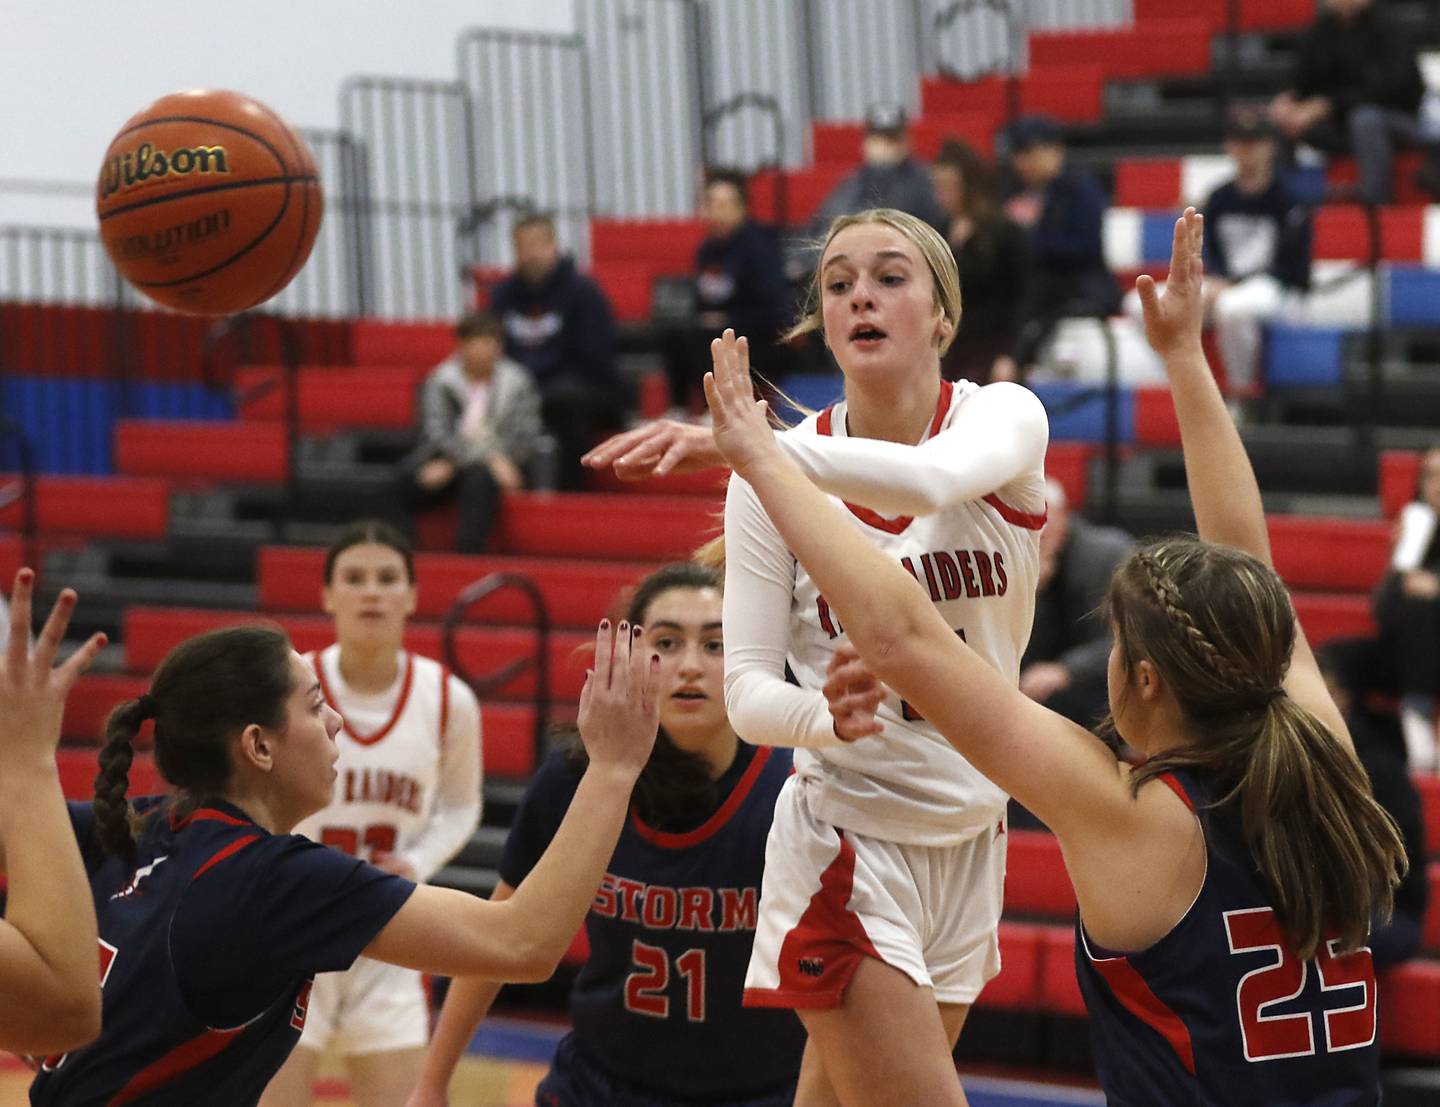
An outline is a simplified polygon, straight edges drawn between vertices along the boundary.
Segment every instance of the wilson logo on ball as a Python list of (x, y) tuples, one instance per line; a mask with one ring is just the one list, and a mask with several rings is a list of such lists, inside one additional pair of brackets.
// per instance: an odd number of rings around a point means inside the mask
[(147, 141), (136, 149), (111, 157), (104, 166), (100, 181), (100, 199), (105, 199), (125, 188), (168, 177), (182, 177), (197, 173), (208, 174), (229, 174), (225, 146), (205, 146), (183, 147), (171, 151), (159, 150)]

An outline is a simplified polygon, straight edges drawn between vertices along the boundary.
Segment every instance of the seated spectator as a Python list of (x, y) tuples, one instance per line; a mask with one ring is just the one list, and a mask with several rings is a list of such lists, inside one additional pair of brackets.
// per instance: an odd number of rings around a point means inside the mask
[[(1418, 112), (1425, 90), (1412, 40), (1373, 0), (1325, 0), (1325, 9), (1301, 39), (1293, 84), (1272, 101), (1269, 116), (1287, 140), (1305, 143), (1330, 153), (1351, 152), (1358, 163), (1360, 198), (1376, 204), (1389, 203), (1392, 193), (1393, 163), (1395, 140), (1411, 145), (1440, 140), (1440, 135), (1424, 134)], [(1433, 172), (1425, 178), (1432, 186), (1435, 182)]]
[(412, 513), (458, 497), (459, 505), (458, 550), (471, 554), (485, 550), (499, 511), (502, 493), (517, 491), (526, 485), (523, 470), (542, 434), (539, 394), (526, 368), (502, 356), (503, 326), (498, 316), (489, 311), (466, 314), (456, 326), (457, 352), (431, 370), (422, 386), (419, 444), (403, 464), (399, 481), (400, 500)]
[(595, 281), (580, 273), (571, 258), (561, 256), (552, 218), (537, 213), (517, 221), (513, 233), (517, 270), (494, 288), (490, 304), (504, 324), (505, 354), (529, 370), (541, 395), (543, 421), (558, 443), (558, 483), (563, 490), (574, 490), (582, 487), (583, 472), (578, 461), (600, 433), (620, 429), (633, 406), (632, 390), (617, 368), (615, 329), (610, 305)]
[(1103, 217), (1109, 202), (1096, 179), (1067, 164), (1067, 153), (1060, 125), (1047, 116), (1037, 115), (1020, 118), (1010, 129), (1009, 138), (1013, 166), (1021, 187), (1005, 206), (1006, 214), (1029, 233), (1031, 270), (1021, 311), (1022, 327), (1013, 357), (1022, 369), (1032, 363), (1057, 322), (1064, 316), (1108, 316), (1118, 310), (1120, 299), (1117, 284), (1105, 261), (1103, 250)]
[(706, 408), (700, 383), (711, 365), (710, 342), (728, 327), (749, 338), (753, 365), (772, 380), (780, 373), (775, 364), (780, 336), (794, 316), (779, 241), (772, 230), (749, 219), (745, 175), (734, 171), (712, 170), (707, 176), (700, 213), (707, 231), (695, 257), (695, 296), (697, 315), (694, 325), (672, 327), (665, 337), (666, 366), (674, 415), (697, 414)]
[(1056, 480), (1046, 479), (1047, 521), (1040, 538), (1040, 555), (1035, 612), (1031, 636), (1022, 659), (1019, 686), (1026, 695), (1088, 728), (1103, 718), (1107, 709), (1107, 672), (1112, 633), (1102, 607), (1113, 571), (1132, 554), (1136, 542), (1128, 533), (1115, 528), (1096, 525), (1070, 513), (1064, 489)]
[[(1274, 133), (1258, 113), (1239, 113), (1231, 117), (1226, 128), (1225, 151), (1235, 164), (1235, 177), (1212, 192), (1203, 208), (1206, 220), (1204, 293), (1209, 321), (1215, 328), (1233, 405), (1257, 395), (1263, 324), (1276, 319), (1297, 317), (1303, 312), (1304, 296), (1309, 287), (1313, 230), (1311, 211), (1276, 170), (1277, 149)], [(1141, 317), (1138, 295), (1131, 291), (1125, 300), (1126, 311), (1138, 321)]]
[(813, 217), (811, 231), (814, 236), (822, 238), (835, 217), (874, 208), (896, 208), (928, 222), (943, 234), (949, 221), (936, 202), (926, 166), (911, 155), (907, 130), (908, 119), (904, 109), (895, 104), (880, 104), (872, 107), (867, 117), (861, 167), (838, 183)]
[(961, 282), (963, 308), (959, 328), (951, 346), (942, 359), (942, 369), (947, 380), (965, 378), (980, 384), (1014, 378), (1015, 366), (1011, 356), (1018, 336), (1028, 265), (1028, 251), (1024, 232), (1000, 211), (992, 171), (975, 149), (960, 140), (946, 140), (930, 170), (936, 200), (947, 219), (946, 235), (956, 259)]
[(1400, 718), (1412, 771), (1433, 772), (1437, 767), (1435, 712), (1440, 691), (1440, 542), (1436, 524), (1440, 513), (1440, 447), (1431, 447), (1422, 458), (1415, 500), (1404, 508), (1399, 517), (1388, 571), (1376, 594), (1375, 618), (1380, 632), (1381, 648), (1399, 683)]
[(1358, 757), (1370, 780), (1375, 798), (1395, 821), (1403, 837), (1410, 868), (1395, 893), (1394, 912), (1388, 921), (1376, 918), (1368, 941), (1376, 969), (1384, 969), (1409, 959), (1418, 951), (1429, 894), (1426, 866), (1427, 848), (1421, 802), (1407, 769), (1406, 750), (1395, 713), (1393, 680), (1374, 639), (1334, 639), (1319, 650), (1316, 657), (1335, 703), (1345, 717)]

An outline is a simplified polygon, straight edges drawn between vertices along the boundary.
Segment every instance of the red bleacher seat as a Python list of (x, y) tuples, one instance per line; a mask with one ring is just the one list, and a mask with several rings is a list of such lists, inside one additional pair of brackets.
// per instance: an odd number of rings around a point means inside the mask
[[(323, 434), (353, 427), (407, 429), (416, 425), (417, 389), (429, 366), (308, 367), (300, 372), (298, 395), (302, 433)], [(243, 392), (274, 379), (276, 384), (241, 407), (241, 417), (254, 421), (276, 421), (285, 418), (286, 391), (275, 375), (280, 371), (273, 367), (249, 367), (237, 374), (237, 385)]]
[(1004, 900), (1007, 911), (1063, 919), (1073, 916), (1076, 908), (1076, 899), (1057, 840), (1049, 831), (1012, 830), (1009, 837)]
[[(84, 674), (78, 680), (66, 702), (61, 735), (66, 739), (94, 742), (102, 741), (105, 722), (110, 710), (123, 701), (136, 698), (149, 688), (149, 676), (122, 674)], [(141, 746), (150, 744), (152, 728), (148, 721), (143, 726), (136, 744)]]
[[(1369, 229), (1364, 209), (1357, 205), (1327, 205), (1318, 209), (1315, 216), (1314, 256), (1319, 259), (1365, 260), (1370, 254)], [(1417, 205), (1380, 208), (1380, 257), (1386, 260), (1419, 262), (1423, 259), (1425, 207)]]
[[(1222, 30), (1227, 24), (1230, 0), (1187, 0), (1184, 6), (1185, 15), (1189, 19), (1202, 22), (1213, 31)], [(1174, 0), (1133, 0), (1133, 19), (1137, 25), (1147, 24), (1153, 21), (1167, 22), (1173, 19), (1177, 6)]]
[(432, 366), (453, 353), (455, 344), (453, 323), (441, 321), (392, 322), (375, 319), (359, 319), (354, 324), (353, 338), (355, 363), (361, 365)]
[[(1426, 868), (1429, 893), (1422, 938), (1422, 945), (1427, 951), (1440, 953), (1440, 862), (1430, 862)], [(1420, 859), (1416, 859), (1413, 863), (1420, 864)]]
[[(535, 582), (545, 599), (553, 626), (589, 629), (608, 612), (623, 590), (634, 585), (652, 565), (631, 563), (423, 553), (416, 556), (418, 592), (417, 617), (424, 619), (442, 618), (461, 589), (489, 574), (502, 572), (523, 574)], [(274, 546), (261, 549), (257, 564), (260, 609), (267, 611), (313, 612), (318, 608), (325, 553), (324, 549)], [(505, 591), (490, 598), (476, 608), (475, 617), (487, 623), (532, 623), (530, 608), (515, 592)]]
[(1425, 839), (1430, 856), (1440, 857), (1440, 778), (1430, 773), (1412, 773), (1412, 781), (1420, 797)]
[(613, 469), (587, 472), (587, 487), (593, 491), (627, 495), (710, 496), (723, 495), (729, 473), (728, 469), (716, 468), (703, 471), (628, 482), (615, 475)]
[(992, 77), (966, 82), (931, 76), (922, 82), (922, 118), (927, 118), (934, 114), (965, 114), (974, 113), (1003, 119), (1007, 105), (1007, 82), (1000, 78)]
[[(84, 802), (94, 797), (94, 779), (98, 768), (96, 750), (92, 747), (60, 747), (56, 755), (62, 789), (67, 799)], [(137, 753), (130, 766), (128, 796), (132, 798), (140, 796), (157, 794), (168, 791), (168, 786), (160, 775), (149, 753)]]
[(1086, 1013), (1083, 998), (1079, 988), (1074, 966), (1074, 926), (1046, 926), (1041, 929), (1041, 973), (1039, 995), (1041, 1009), (1053, 1014), (1083, 1017)]
[(1415, 497), (1422, 453), (1414, 451), (1386, 450), (1382, 452), (1380, 460), (1379, 491), (1382, 512), (1388, 519), (1398, 515), (1403, 506)]
[(987, 112), (961, 112), (957, 113), (929, 113), (910, 128), (911, 148), (917, 156), (928, 161), (934, 160), (944, 142), (949, 139), (960, 139), (986, 155), (994, 148), (996, 134), (1004, 122), (1000, 115)]
[(1071, 509), (1078, 510), (1085, 502), (1088, 489), (1088, 463), (1092, 452), (1089, 444), (1068, 442), (1051, 442), (1047, 450), (1045, 462), (1045, 475), (1058, 481), (1064, 490)]
[(1170, 392), (1165, 386), (1143, 387), (1135, 389), (1135, 436), (1138, 444), (1153, 447), (1178, 447), (1181, 442), (1179, 426)]
[(1440, 1019), (1435, 1016), (1440, 1010), (1440, 963), (1411, 960), (1382, 975), (1379, 985), (1381, 1046), (1386, 1051), (1433, 1058), (1440, 1055)]
[[(856, 168), (854, 162), (846, 164), (827, 163), (784, 173), (784, 222), (791, 226), (806, 225), (839, 181)], [(750, 210), (754, 218), (763, 222), (778, 222), (781, 218), (778, 174), (767, 170), (755, 174), (751, 179), (749, 193)]]
[(1292, 516), (1269, 516), (1267, 520), (1275, 566), (1282, 578), (1291, 588), (1366, 592), (1380, 581), (1389, 558), (1390, 526), (1386, 522)]
[(595, 218), (590, 224), (592, 265), (614, 262), (643, 262), (654, 272), (682, 274), (693, 271), (695, 254), (705, 235), (704, 223), (695, 219), (608, 220)]
[(832, 164), (850, 169), (859, 164), (864, 133), (863, 123), (841, 122), (818, 122), (812, 123), (812, 159), (815, 164)]
[(1213, 27), (1206, 19), (1166, 19), (1152, 18), (1128, 27), (1043, 31), (1032, 31), (1030, 35), (1030, 62), (1032, 73), (1056, 66), (1098, 65), (1107, 79), (1202, 74), (1210, 69), (1210, 44)]
[(1098, 65), (1056, 65), (1042, 69), (1034, 69), (1021, 80), (1020, 92), (1021, 108), (1024, 113), (1046, 113), (1066, 123), (1094, 122), (1103, 114), (1104, 70)]
[(1314, 22), (1316, 14), (1315, 0), (1240, 0), (1240, 26), (1242, 30), (1296, 30), (1305, 28)]
[(270, 424), (206, 421), (118, 420), (115, 427), (115, 455), (117, 469), (126, 474), (198, 480), (222, 480), (277, 483), (285, 478), (287, 449), (284, 426)]
[(496, 537), (497, 552), (567, 557), (656, 560), (687, 557), (695, 547), (717, 534), (721, 527), (721, 501), (696, 497), (572, 494), (520, 493), (507, 497)]
[(1371, 603), (1368, 593), (1349, 594), (1343, 593), (1295, 591), (1292, 596), (1297, 616), (1312, 647), (1318, 647), (1334, 638), (1345, 637), (1367, 637), (1376, 634), (1376, 629), (1371, 612)]
[(23, 543), (18, 535), (10, 534), (0, 534), (0, 592), (7, 594), (23, 559)]
[(1161, 209), (1174, 207), (1182, 188), (1182, 165), (1179, 159), (1121, 159), (1115, 165), (1114, 206), (1126, 208)]
[(615, 317), (620, 322), (635, 322), (647, 319), (651, 311), (653, 281), (657, 271), (653, 262), (632, 260), (597, 261), (591, 265), (590, 273), (609, 301)]
[[(41, 531), (112, 537), (159, 538), (167, 534), (169, 487), (164, 480), (136, 477), (40, 476), (36, 482), (36, 522)], [(0, 526), (13, 528), (22, 525), (21, 503), (17, 500), (0, 509)], [(16, 478), (0, 474), (0, 485)]]
[(1002, 966), (1000, 973), (987, 984), (975, 1002), (977, 1007), (1008, 1010), (1034, 1010), (1038, 1004), (1041, 964), (1041, 938), (1044, 928), (1006, 920), (1000, 923), (998, 930)]
[[(1415, 174), (1425, 160), (1418, 151), (1401, 151), (1396, 154), (1392, 178), (1395, 204), (1404, 206), (1428, 204), (1432, 202), (1431, 196), (1415, 183)], [(1358, 167), (1352, 157), (1337, 157), (1327, 161), (1325, 168), (1327, 183), (1336, 186), (1355, 185), (1358, 181)]]

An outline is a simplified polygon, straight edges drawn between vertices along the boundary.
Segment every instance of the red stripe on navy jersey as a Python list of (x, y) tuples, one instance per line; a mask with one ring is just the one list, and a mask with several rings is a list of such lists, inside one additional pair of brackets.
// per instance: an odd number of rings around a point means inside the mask
[(196, 822), (216, 821), (233, 826), (245, 826), (254, 825), (252, 820), (232, 815), (214, 808), (199, 808), (185, 816), (178, 816), (173, 809), (170, 814), (170, 821), (172, 829), (178, 831)]
[(695, 830), (684, 833), (670, 833), (657, 830), (644, 823), (632, 808), (631, 824), (636, 833), (653, 844), (670, 849), (686, 849), (706, 841), (726, 825), (741, 807), (772, 753), (770, 747), (759, 747), (729, 796), (709, 819)]
[[(902, 533), (913, 521), (913, 517), (907, 516), (887, 518), (868, 508), (846, 502), (845, 506), (854, 516), (867, 525), (893, 535)], [(927, 439), (935, 436), (939, 431), (950, 405), (954, 387), (952, 382), (942, 379), (940, 383), (940, 392), (935, 414), (927, 434)], [(833, 432), (833, 406), (822, 410), (817, 419), (817, 433), (829, 437)]]
[(224, 1050), (244, 1028), (240, 1027), (232, 1030), (210, 1030), (186, 1042), (136, 1074), (109, 1103), (109, 1107), (116, 1107), (133, 1102), (150, 1092), (178, 1078), (188, 1071), (212, 1059)]
[(857, 915), (848, 908), (853, 888), (855, 852), (842, 831), (837, 831), (840, 839), (839, 852), (821, 876), (820, 887), (801, 916), (782, 942), (779, 957), (780, 986), (775, 989), (745, 989), (744, 1004), (748, 1007), (826, 1008), (838, 1005), (862, 957), (880, 958)]
[(259, 840), (261, 836), (256, 834), (234, 840), (213, 855), (196, 870), (191, 879), (196, 879), (217, 864)]
[(992, 493), (983, 497), (984, 502), (994, 508), (1006, 522), (1023, 529), (1038, 530), (1042, 529), (1046, 522), (1048, 514), (1048, 509), (1038, 514), (1027, 513), (1015, 508), (1001, 500), (996, 494)]
[(1168, 1042), (1188, 1073), (1195, 1075), (1194, 1049), (1188, 1029), (1178, 1014), (1155, 995), (1139, 972), (1124, 957), (1096, 958), (1086, 946), (1085, 952), (1090, 962), (1106, 982), (1117, 1001), (1128, 1011), (1155, 1031)]
[(1171, 773), (1163, 773), (1157, 778), (1172, 790), (1185, 804), (1193, 813), (1195, 809), (1194, 802), (1186, 792), (1179, 780)]
[(314, 666), (324, 699), (341, 715), (342, 728), (351, 739), (362, 745), (373, 745), (385, 738), (398, 722), (406, 706), (411, 689), (413, 674), (413, 655), (406, 653), (405, 669), (402, 688), (390, 718), (380, 729), (369, 735), (361, 735), (351, 727), (340, 706), (329, 690), (320, 653), (314, 653)]

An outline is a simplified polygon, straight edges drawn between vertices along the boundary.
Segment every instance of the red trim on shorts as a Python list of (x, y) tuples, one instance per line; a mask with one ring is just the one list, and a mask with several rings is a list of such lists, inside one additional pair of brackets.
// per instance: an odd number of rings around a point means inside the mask
[(1005, 503), (994, 492), (982, 498), (984, 502), (996, 510), (1006, 522), (1023, 529), (1038, 530), (1042, 529), (1046, 522), (1048, 514), (1048, 508), (1037, 514), (1026, 513)]
[(1117, 1002), (1167, 1041), (1189, 1074), (1195, 1076), (1193, 1045), (1188, 1029), (1176, 1012), (1156, 996), (1140, 974), (1125, 957), (1095, 958), (1086, 946), (1085, 952), (1088, 959), (1109, 987)]
[(630, 818), (631, 826), (640, 837), (653, 844), (668, 849), (686, 849), (706, 841), (726, 825), (742, 805), (772, 754), (771, 747), (759, 747), (746, 769), (728, 797), (708, 820), (695, 830), (684, 833), (669, 833), (657, 830), (644, 823), (632, 807)]
[(256, 834), (234, 840), (213, 855), (196, 870), (191, 879), (196, 879), (217, 864), (259, 840), (261, 836)]
[(1177, 778), (1171, 773), (1159, 774), (1158, 779), (1171, 789), (1185, 804), (1190, 811), (1195, 812), (1195, 805)]
[(840, 1004), (845, 990), (864, 956), (882, 961), (857, 916), (848, 906), (853, 888), (855, 852), (842, 831), (836, 831), (840, 839), (839, 853), (821, 875), (820, 886), (804, 913), (783, 940), (779, 955), (780, 986), (774, 989), (746, 988), (743, 994), (744, 1007), (833, 1008)]
[(412, 685), (413, 673), (413, 655), (407, 652), (402, 688), (390, 718), (380, 729), (369, 735), (362, 735), (353, 730), (336, 700), (328, 688), (320, 652), (315, 652), (314, 668), (325, 700), (341, 715), (342, 728), (349, 737), (360, 745), (368, 746), (376, 744), (386, 737), (398, 722), (406, 706)]
[[(845, 506), (857, 518), (868, 526), (893, 535), (902, 533), (913, 521), (913, 517), (907, 516), (887, 518), (868, 508), (846, 502)], [(949, 410), (954, 388), (952, 382), (942, 379), (936, 411), (926, 437), (930, 438), (938, 433), (944, 418)], [(817, 433), (829, 437), (833, 432), (833, 416), (834, 404), (821, 412), (817, 419)]]
[(190, 1070), (208, 1061), (223, 1051), (240, 1033), (244, 1027), (227, 1030), (209, 1030), (186, 1042), (138, 1072), (109, 1103), (109, 1107), (117, 1107), (134, 1101), (180, 1077)]

